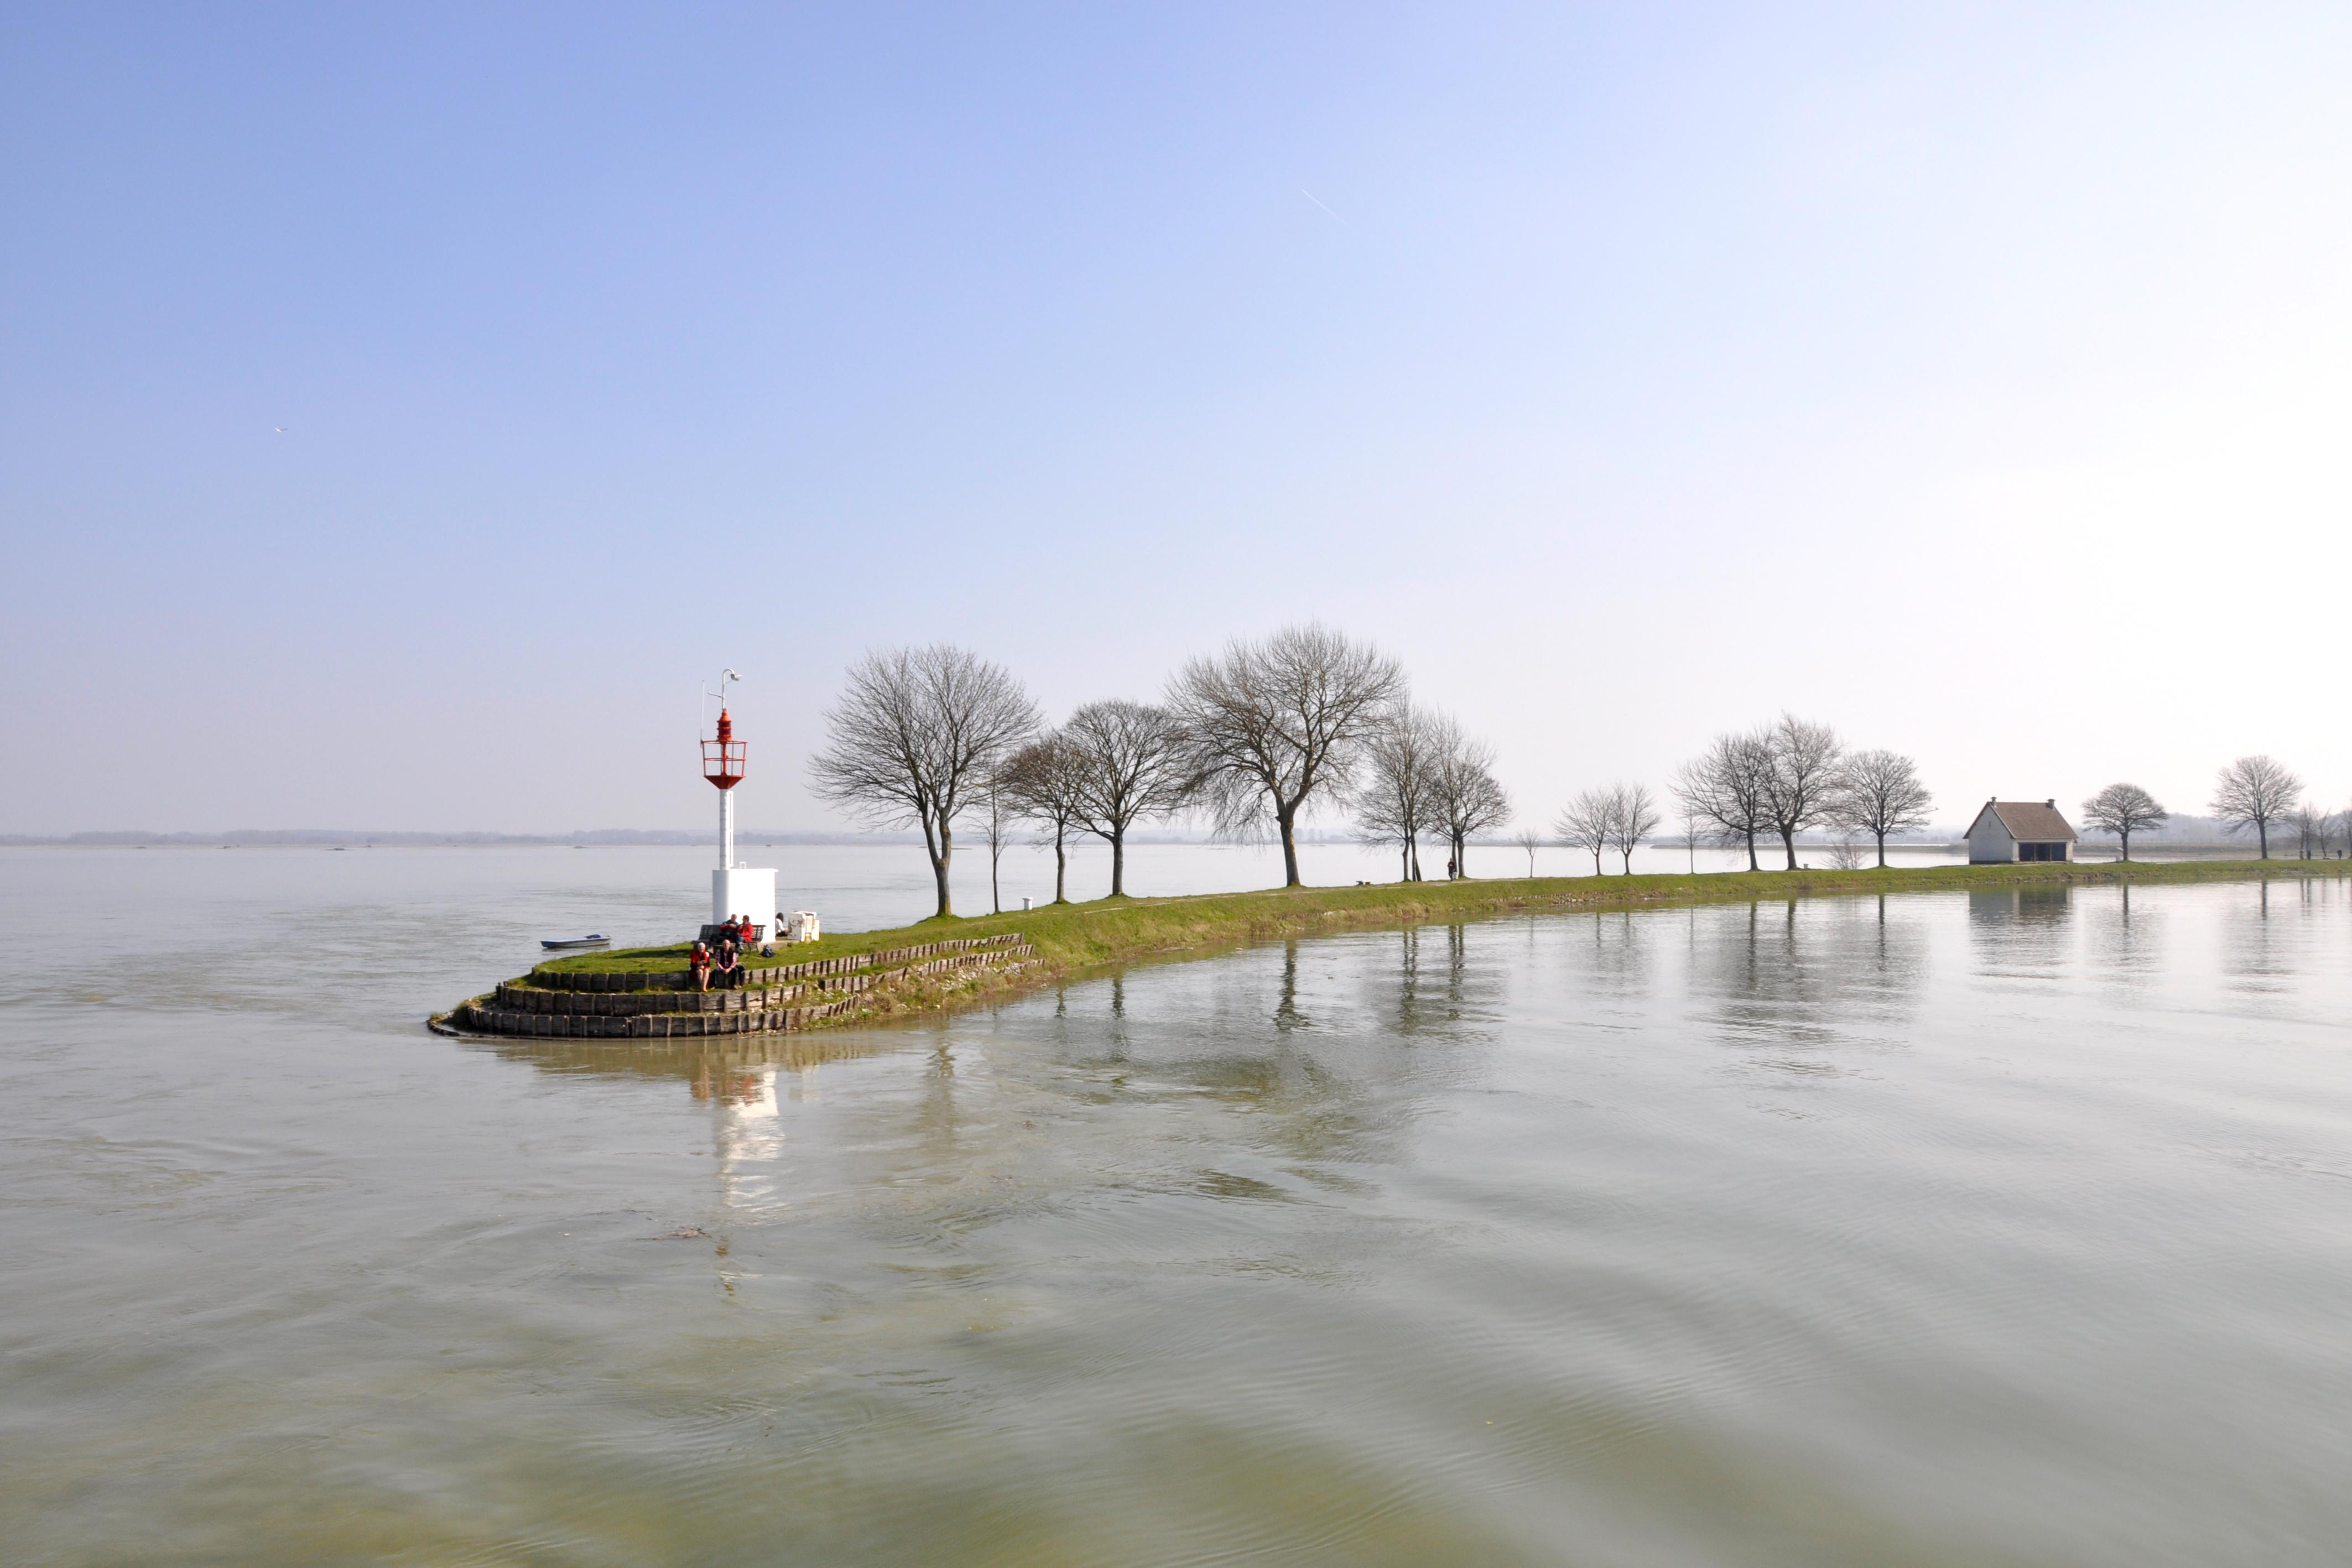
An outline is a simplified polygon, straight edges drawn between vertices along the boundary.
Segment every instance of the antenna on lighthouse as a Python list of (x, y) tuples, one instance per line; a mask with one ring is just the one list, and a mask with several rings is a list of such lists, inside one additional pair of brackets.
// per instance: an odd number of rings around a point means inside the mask
[(724, 667), (720, 674), (718, 690), (714, 693), (709, 685), (704, 684), (698, 687), (700, 694), (700, 706), (698, 709), (698, 734), (709, 719), (708, 703), (715, 695), (719, 699), (723, 712), (727, 702), (727, 687), (730, 682), (740, 683), (742, 677), (730, 667)]

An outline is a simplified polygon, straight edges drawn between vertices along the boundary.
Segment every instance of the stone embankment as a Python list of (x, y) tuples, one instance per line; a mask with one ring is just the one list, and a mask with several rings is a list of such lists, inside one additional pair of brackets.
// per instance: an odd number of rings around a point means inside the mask
[(853, 1012), (884, 1012), (908, 987), (971, 971), (1006, 976), (1034, 964), (1037, 951), (1016, 932), (750, 970), (751, 982), (739, 988), (698, 990), (685, 971), (533, 971), (455, 1009), (447, 1020), (459, 1029), (502, 1035), (617, 1040), (669, 1038), (796, 1030)]

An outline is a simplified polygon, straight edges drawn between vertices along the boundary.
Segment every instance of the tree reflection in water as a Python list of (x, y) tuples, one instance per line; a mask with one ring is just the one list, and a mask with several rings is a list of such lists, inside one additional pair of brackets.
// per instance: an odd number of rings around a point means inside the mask
[[(1918, 1007), (1928, 948), (1921, 916), (1881, 897), (1754, 903), (1713, 915), (1711, 932), (1692, 931), (1690, 991), (1698, 1017), (1726, 1043), (1813, 1052), (1833, 1045), (1896, 1045)], [(1826, 1065), (1818, 1056), (1778, 1054), (1759, 1060), (1783, 1069), (1817, 1071)]]
[(2058, 979), (2072, 967), (2074, 940), (2072, 889), (2063, 885), (1972, 890), (1968, 895), (1969, 936), (1978, 958), (1978, 973), (2015, 978)]
[(2131, 885), (2124, 883), (2112, 901), (2087, 901), (2084, 923), (2088, 958), (2095, 981), (2120, 993), (2118, 999), (2129, 1002), (2147, 994), (2147, 983), (2161, 972), (2165, 948), (2165, 927), (2161, 915), (2144, 896), (2136, 907)]

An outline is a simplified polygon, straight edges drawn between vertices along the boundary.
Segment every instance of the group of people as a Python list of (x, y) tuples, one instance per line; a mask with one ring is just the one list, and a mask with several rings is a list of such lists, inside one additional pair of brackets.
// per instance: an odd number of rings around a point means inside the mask
[(709, 944), (700, 939), (694, 944), (688, 957), (689, 972), (698, 989), (707, 991), (715, 984), (724, 988), (742, 986), (747, 971), (741, 960), (742, 950), (755, 941), (758, 928), (748, 917), (737, 914), (719, 925), (720, 933), (715, 951)]

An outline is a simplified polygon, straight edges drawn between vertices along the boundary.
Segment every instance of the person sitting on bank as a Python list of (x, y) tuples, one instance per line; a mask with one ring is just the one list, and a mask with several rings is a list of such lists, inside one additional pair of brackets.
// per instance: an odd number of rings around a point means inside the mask
[(712, 978), (722, 987), (736, 987), (742, 983), (744, 973), (736, 943), (731, 939), (725, 939), (719, 943)]
[(711, 960), (710, 952), (704, 943), (698, 941), (693, 945), (688, 960), (689, 973), (698, 990), (708, 990)]
[(740, 946), (749, 947), (756, 937), (756, 927), (747, 915), (739, 915), (737, 919), (736, 940)]

